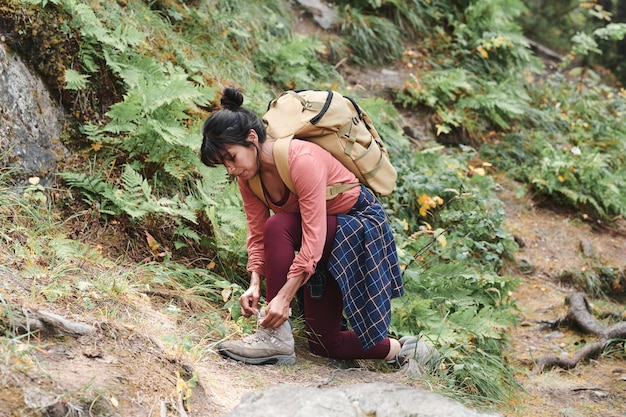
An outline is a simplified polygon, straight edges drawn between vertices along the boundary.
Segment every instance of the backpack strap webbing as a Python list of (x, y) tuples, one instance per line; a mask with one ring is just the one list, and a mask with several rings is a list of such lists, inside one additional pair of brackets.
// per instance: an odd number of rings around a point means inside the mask
[(288, 162), (288, 158), (289, 146), (291, 142), (291, 139), (282, 139), (280, 140), (275, 140), (273, 149), (274, 159), (278, 173), (282, 180), (292, 193), (297, 195), (293, 181), (291, 180)]
[[(281, 140), (274, 140), (274, 157), (278, 172), (281, 179), (293, 194), (296, 194), (294, 185), (290, 177), (288, 163), (288, 152), (290, 140), (285, 139)], [(257, 175), (248, 181), (248, 185), (257, 197), (268, 207), (270, 207), (265, 197), (259, 173)]]
[(254, 193), (265, 205), (269, 207), (269, 206), (264, 194), (262, 185), (259, 174), (257, 174), (257, 175), (248, 181), (248, 184), (251, 189)]

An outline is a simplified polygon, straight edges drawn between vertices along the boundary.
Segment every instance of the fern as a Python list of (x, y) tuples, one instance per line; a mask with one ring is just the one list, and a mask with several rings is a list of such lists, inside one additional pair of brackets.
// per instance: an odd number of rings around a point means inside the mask
[(104, 194), (109, 199), (124, 212), (133, 218), (139, 219), (150, 213), (163, 214), (171, 216), (178, 216), (192, 222), (196, 222), (196, 216), (194, 212), (188, 209), (187, 204), (177, 199), (163, 198), (156, 199), (153, 195), (152, 188), (148, 181), (131, 167), (126, 165), (121, 177), (122, 183), (122, 188), (114, 191), (110, 190)]
[(273, 37), (260, 38), (258, 48), (252, 58), (256, 68), (260, 71), (266, 81), (280, 89), (302, 89), (314, 84), (316, 79), (324, 79), (329, 84), (340, 79), (338, 73), (329, 65), (319, 59), (325, 49), (324, 45), (318, 38), (295, 34), (287, 37), (278, 45)]
[(149, 214), (159, 214), (183, 218), (193, 223), (197, 222), (195, 211), (189, 208), (189, 204), (176, 198), (156, 198), (153, 194), (152, 186), (136, 171), (127, 164), (121, 176), (122, 188), (114, 188), (97, 175), (92, 175), (72, 173), (62, 173), (62, 177), (70, 187), (80, 189), (84, 200), (89, 206), (97, 205), (101, 214), (118, 215), (124, 213), (135, 219), (140, 219)]
[[(487, 82), (482, 84), (483, 93), (459, 100), (456, 107), (461, 110), (468, 108), (473, 110), (480, 116), (486, 116), (486, 120), (494, 124), (501, 129), (508, 129), (512, 121), (524, 115), (529, 107), (529, 98), (524, 91), (510, 81), (497, 84)], [(491, 126), (484, 126), (483, 129), (485, 130)]]
[(112, 193), (112, 186), (102, 179), (101, 175), (90, 175), (83, 173), (77, 173), (65, 172), (59, 174), (70, 188), (79, 189), (82, 195), (82, 200), (90, 207), (95, 207), (102, 214), (115, 216), (121, 214), (122, 210), (114, 204), (108, 199), (103, 197), (108, 194)]
[[(514, 303), (508, 299), (506, 292), (514, 288), (514, 281), (509, 278), (499, 277), (497, 284), (500, 288), (488, 286), (481, 282), (493, 282), (488, 273), (484, 279), (478, 271), (468, 273), (467, 265), (460, 264), (444, 266), (440, 264), (426, 271), (422, 271), (418, 282), (408, 281), (404, 284), (412, 294), (419, 295), (418, 302), (424, 304), (419, 298), (430, 300), (429, 308), (433, 311), (427, 315), (406, 317), (400, 322), (393, 318), (396, 328), (403, 327), (401, 333), (424, 334), (431, 340), (436, 340), (443, 345), (449, 346), (462, 345), (470, 343), (479, 347), (484, 345), (489, 340), (498, 340), (503, 339), (509, 326), (516, 323)], [(413, 305), (413, 301), (400, 300), (395, 303), (402, 308)], [(416, 323), (417, 316), (422, 325)]]
[(86, 88), (88, 84), (89, 77), (76, 71), (68, 68), (65, 72), (65, 88), (72, 90), (81, 90)]

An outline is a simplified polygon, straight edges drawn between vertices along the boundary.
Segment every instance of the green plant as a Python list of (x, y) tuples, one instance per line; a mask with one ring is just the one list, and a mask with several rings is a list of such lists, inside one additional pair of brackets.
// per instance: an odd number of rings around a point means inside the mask
[(398, 28), (399, 33), (404, 37), (411, 40), (417, 39), (422, 34), (428, 31), (429, 27), (426, 16), (434, 9), (427, 0), (390, 0), (386, 1), (374, 0), (359, 0), (357, 1), (343, 1), (337, 2), (342, 6), (350, 6), (374, 15), (379, 15), (389, 20), (392, 24)]
[(481, 81), (478, 76), (462, 68), (456, 68), (429, 72), (420, 78), (412, 77), (403, 90), (397, 94), (396, 101), (404, 107), (411, 108), (422, 106), (430, 109), (434, 112), (436, 135), (446, 135), (457, 129), (464, 129), (474, 138), (493, 128), (508, 130), (512, 124), (526, 114), (529, 98), (516, 80), (510, 79), (497, 83), (490, 81)]
[(373, 64), (378, 65), (393, 61), (399, 57), (404, 50), (399, 30), (392, 22), (387, 19), (374, 15), (367, 14), (358, 8), (347, 5), (340, 10), (340, 30), (343, 35), (348, 38), (347, 43), (354, 54), (349, 57), (355, 62), (362, 65)]
[(477, 265), (488, 265), (498, 272), (505, 260), (511, 258), (517, 247), (512, 237), (503, 227), (505, 215), (502, 203), (491, 195), (496, 185), (492, 178), (485, 175), (484, 167), (474, 167), (467, 162), (476, 153), (470, 148), (465, 148), (465, 154), (458, 154), (453, 157), (444, 156), (432, 150), (421, 151), (402, 161), (395, 160), (400, 179), (391, 200), (387, 201), (387, 205), (398, 222), (394, 223), (397, 233), (404, 235), (399, 239), (404, 248), (417, 255), (434, 235), (442, 242), (445, 236), (445, 246), (438, 255), (439, 259), (454, 261), (473, 259)]
[(440, 370), (444, 372), (435, 378), (447, 381), (448, 388), (469, 398), (493, 401), (502, 401), (516, 390), (517, 385), (510, 366), (501, 358), (508, 328), (516, 323), (516, 308), (508, 293), (517, 286), (517, 281), (507, 276), (502, 277), (488, 271), (481, 271), (468, 261), (450, 263), (434, 260), (431, 255), (429, 264), (406, 269), (404, 275), (405, 289), (411, 296), (393, 300), (392, 331), (396, 334), (419, 334), (439, 349), (444, 355)]
[(554, 75), (528, 89), (532, 105), (532, 111), (528, 112), (518, 131), (506, 134), (501, 142), (493, 145), (484, 145), (481, 151), (483, 156), (507, 171), (511, 176), (529, 184), (537, 198), (547, 198), (579, 210), (584, 214), (606, 220), (616, 215), (623, 215), (625, 200), (621, 189), (626, 182), (623, 146), (626, 134), (622, 120), (626, 107), (626, 102), (624, 93), (601, 83), (598, 79), (587, 77), (580, 82), (570, 82), (560, 75)]
[(557, 278), (563, 282), (574, 285), (590, 296), (596, 299), (615, 299), (619, 301), (624, 299), (626, 295), (626, 270), (604, 265), (600, 262), (596, 260), (590, 260), (587, 267), (580, 269), (568, 268), (560, 272)]
[(518, 284), (511, 276), (499, 275), (507, 259), (511, 258), (517, 247), (511, 235), (502, 228), (505, 217), (502, 203), (492, 196), (496, 184), (485, 174), (483, 166), (474, 166), (470, 163), (477, 153), (470, 148), (464, 147), (464, 152), (449, 157), (438, 152), (441, 148), (432, 148), (410, 155), (397, 155), (394, 162), (400, 171), (398, 186), (386, 203), (389, 211), (396, 220), (393, 224), (402, 265), (406, 296), (393, 301), (392, 332), (398, 335), (419, 334), (439, 349), (444, 356), (440, 371), (432, 378), (433, 383), (464, 397), (469, 401), (503, 401), (514, 392), (516, 384), (511, 368), (501, 356), (508, 328), (516, 324), (516, 306), (509, 294)]
[(320, 58), (325, 51), (325, 45), (314, 37), (295, 34), (286, 36), (278, 45), (274, 36), (258, 40), (258, 49), (253, 55), (253, 61), (257, 69), (268, 83), (276, 86), (278, 90), (293, 89), (305, 89), (312, 85), (316, 84), (317, 80), (323, 80), (328, 85), (340, 82), (340, 77), (332, 67)]

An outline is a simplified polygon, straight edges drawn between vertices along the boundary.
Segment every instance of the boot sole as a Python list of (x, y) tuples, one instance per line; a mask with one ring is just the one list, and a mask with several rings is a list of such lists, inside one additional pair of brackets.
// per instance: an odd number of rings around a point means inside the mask
[(289, 355), (277, 355), (266, 357), (258, 358), (254, 358), (244, 357), (225, 350), (220, 349), (219, 352), (222, 356), (247, 364), (258, 365), (294, 365), (296, 361), (295, 354)]

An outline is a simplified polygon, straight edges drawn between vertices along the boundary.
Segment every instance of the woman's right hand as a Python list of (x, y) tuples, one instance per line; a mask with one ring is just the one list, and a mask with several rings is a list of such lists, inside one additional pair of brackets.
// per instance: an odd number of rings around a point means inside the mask
[(261, 291), (260, 284), (261, 280), (259, 275), (253, 272), (251, 276), (250, 287), (243, 293), (239, 299), (239, 302), (241, 306), (243, 316), (247, 317), (258, 314), (258, 303), (261, 295)]

